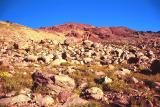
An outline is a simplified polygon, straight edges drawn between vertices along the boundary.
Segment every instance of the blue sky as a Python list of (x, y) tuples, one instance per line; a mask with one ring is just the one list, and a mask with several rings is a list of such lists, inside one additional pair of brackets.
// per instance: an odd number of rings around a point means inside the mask
[(126, 26), (133, 29), (138, 30), (145, 30), (160, 31), (160, 0), (0, 0), (0, 20), (7, 20), (24, 25), (34, 28), (37, 28), (43, 26), (51, 26), (65, 23), (70, 22), (75, 22), (89, 24), (97, 26)]

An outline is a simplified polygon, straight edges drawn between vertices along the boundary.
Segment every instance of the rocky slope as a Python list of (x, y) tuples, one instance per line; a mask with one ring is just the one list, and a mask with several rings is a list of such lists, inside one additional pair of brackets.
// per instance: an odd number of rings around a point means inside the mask
[[(84, 24), (72, 23), (67, 23), (65, 24), (56, 26), (48, 27), (43, 27), (39, 29), (41, 30), (52, 33), (60, 33), (60, 34), (65, 36), (69, 38), (69, 39), (72, 38), (80, 40), (87, 39), (91, 40), (92, 41), (98, 42), (105, 41), (112, 42), (110, 41), (117, 42), (129, 43), (136, 44), (137, 42), (148, 42), (152, 41), (156, 42), (160, 40), (155, 40), (160, 38), (156, 38), (160, 36), (160, 32), (149, 32), (151, 31), (145, 32), (137, 31), (130, 29), (126, 27), (97, 27), (89, 25)], [(147, 37), (147, 41), (146, 40)]]
[(153, 32), (139, 32), (123, 27), (113, 27), (107, 28), (105, 27), (99, 28), (89, 25), (72, 23), (51, 27), (42, 28), (35, 30), (20, 25), (4, 22), (0, 22), (0, 35), (1, 39), (0, 46), (0, 106), (36, 107), (42, 106), (61, 107), (129, 107), (160, 107), (160, 38), (159, 33)]

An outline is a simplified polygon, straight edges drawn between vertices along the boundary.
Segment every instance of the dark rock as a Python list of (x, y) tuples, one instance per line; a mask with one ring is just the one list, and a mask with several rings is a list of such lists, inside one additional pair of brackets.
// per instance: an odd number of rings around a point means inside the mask
[(150, 68), (152, 70), (152, 74), (155, 74), (160, 73), (160, 60), (154, 60), (151, 65)]
[(131, 64), (137, 64), (139, 62), (139, 58), (133, 57), (132, 57), (128, 59), (128, 63)]
[[(47, 84), (48, 84), (48, 80), (46, 76), (41, 73), (37, 71), (32, 74), (33, 83), (33, 87), (31, 88), (35, 89), (39, 86), (43, 86)], [(53, 80), (55, 79), (50, 79)], [(54, 81), (53, 82), (54, 84)]]
[(100, 64), (103, 65), (109, 65), (108, 61), (100, 61)]
[(67, 58), (67, 54), (68, 53), (64, 52), (62, 54), (62, 59), (66, 59)]
[(13, 44), (14, 49), (19, 49), (19, 45), (16, 43)]

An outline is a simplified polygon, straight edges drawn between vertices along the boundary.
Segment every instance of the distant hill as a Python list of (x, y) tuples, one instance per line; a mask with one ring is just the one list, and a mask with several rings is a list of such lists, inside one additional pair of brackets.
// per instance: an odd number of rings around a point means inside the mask
[(62, 42), (66, 39), (72, 41), (72, 42), (76, 42), (81, 41), (85, 39), (88, 39), (95, 42), (115, 42), (132, 43), (136, 44), (138, 40), (138, 42), (146, 41), (145, 38), (150, 38), (146, 40), (152, 40), (157, 41), (157, 36), (159, 39), (160, 35), (160, 32), (153, 32), (149, 31), (147, 32), (137, 31), (130, 29), (126, 27), (98, 27), (90, 25), (77, 23), (68, 23), (60, 25), (48, 27), (43, 27), (36, 29), (32, 29), (25, 26), (13, 23), (0, 21), (0, 35), (1, 39), (4, 39), (8, 41), (12, 41), (23, 42), (28, 40), (39, 41), (45, 39), (53, 40), (57, 42)]

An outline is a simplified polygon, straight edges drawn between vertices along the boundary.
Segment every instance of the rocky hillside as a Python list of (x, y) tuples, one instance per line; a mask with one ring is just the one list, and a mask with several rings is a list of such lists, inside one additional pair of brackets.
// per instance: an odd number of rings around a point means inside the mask
[(37, 107), (41, 106), (48, 107), (160, 107), (160, 38), (159, 33), (153, 32), (139, 32), (123, 27), (112, 27), (108, 28), (104, 27), (100, 28), (88, 25), (71, 23), (52, 27), (41, 28), (34, 30), (20, 25), (4, 22), (0, 22), (0, 77), (0, 106), (14, 107)]

